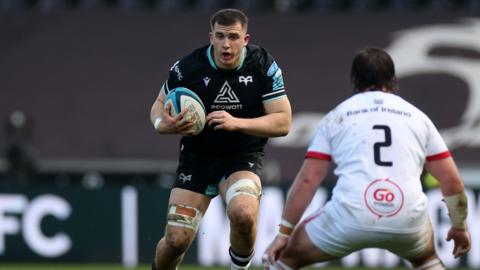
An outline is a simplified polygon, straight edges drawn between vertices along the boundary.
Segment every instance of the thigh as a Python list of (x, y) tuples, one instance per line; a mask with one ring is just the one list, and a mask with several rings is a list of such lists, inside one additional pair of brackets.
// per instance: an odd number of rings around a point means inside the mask
[(199, 224), (209, 205), (211, 198), (205, 195), (179, 188), (174, 188), (171, 192), (169, 200), (169, 205), (167, 211), (167, 225), (165, 229), (166, 238), (172, 241), (179, 241), (191, 243), (195, 237)]
[(174, 185), (174, 188), (179, 188), (192, 191), (198, 193), (208, 196), (212, 198), (218, 195), (218, 183), (222, 180), (225, 173), (223, 171), (221, 163), (222, 161), (219, 157), (207, 155), (195, 152), (180, 152), (179, 163), (176, 173), (176, 177)]
[(260, 192), (262, 187), (260, 177), (256, 174), (250, 171), (243, 170), (239, 170), (234, 172), (228, 176), (225, 180), (220, 183), (219, 188), (220, 193), (223, 199), (225, 199), (228, 188), (229, 188), (240, 180), (246, 180), (244, 179), (252, 180), (257, 186)]
[(222, 168), (225, 174), (225, 177), (228, 177), (234, 173), (240, 171), (247, 171), (251, 172), (256, 175), (260, 175), (262, 170), (264, 153), (261, 151), (250, 151), (252, 152), (246, 151), (248, 152), (239, 153), (234, 155), (228, 156), (222, 159)]
[(178, 188), (173, 188), (171, 191), (169, 201), (169, 205), (175, 204), (179, 205), (183, 205), (197, 209), (204, 215), (208, 207), (211, 200), (211, 197), (192, 191), (186, 189)]
[(231, 218), (234, 213), (242, 213), (249, 216), (254, 217), (258, 216), (261, 193), (261, 182), (259, 176), (249, 171), (237, 171), (230, 175), (225, 181), (221, 183), (219, 188), (221, 196), (227, 205), (227, 215)]
[(259, 176), (261, 172), (263, 156), (263, 152), (259, 151), (250, 152), (240, 153), (238, 155), (228, 156), (223, 159), (221, 163), (221, 170), (223, 174), (223, 179), (226, 181), (222, 181), (219, 186), (220, 193), (225, 200), (226, 190), (229, 188), (240, 180), (249, 179), (247, 180), (252, 180), (261, 192), (261, 181)]
[(364, 237), (364, 232), (348, 226), (344, 224), (336, 217), (336, 213), (330, 201), (322, 208), (305, 219), (305, 231), (312, 243), (319, 249), (326, 253), (338, 258), (343, 257), (357, 250), (367, 246), (369, 241), (372, 241), (368, 237)]
[(318, 262), (322, 262), (337, 259), (339, 258), (326, 252), (313, 243), (306, 231), (305, 226), (305, 222), (303, 222), (298, 226), (296, 228), (290, 238), (286, 248), (280, 255), (279, 261), (280, 260), (287, 265), (295, 269), (311, 265)]
[(425, 223), (418, 232), (404, 236), (403, 238), (403, 244), (398, 244), (394, 245), (392, 250), (390, 251), (410, 261), (414, 265), (422, 265), (426, 262), (432, 259), (437, 257), (435, 249), (433, 231), (431, 223), (428, 218), (428, 222)]

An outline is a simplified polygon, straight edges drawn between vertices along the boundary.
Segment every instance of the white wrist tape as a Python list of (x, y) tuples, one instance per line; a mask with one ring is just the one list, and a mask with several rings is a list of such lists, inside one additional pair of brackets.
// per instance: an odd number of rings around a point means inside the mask
[(286, 220), (282, 218), (282, 220), (280, 224), (279, 232), (278, 234), (282, 236), (289, 237), (293, 231), (295, 226)]
[(288, 228), (292, 229), (296, 226), (286, 220), (284, 219), (282, 219), (281, 224), (282, 225)]
[(464, 192), (463, 192), (450, 196), (444, 198), (448, 209), (448, 213), (453, 227), (460, 229), (466, 229), (466, 220), (468, 213), (468, 205), (467, 198)]
[(154, 122), (155, 131), (156, 130), (158, 130), (161, 124), (162, 120), (160, 117), (157, 117)]

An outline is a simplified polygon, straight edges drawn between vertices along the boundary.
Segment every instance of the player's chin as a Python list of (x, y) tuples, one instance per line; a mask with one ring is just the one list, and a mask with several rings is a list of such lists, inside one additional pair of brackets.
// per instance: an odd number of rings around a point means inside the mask
[(235, 58), (233, 54), (222, 54), (221, 61), (224, 66), (230, 66), (234, 65), (235, 61)]

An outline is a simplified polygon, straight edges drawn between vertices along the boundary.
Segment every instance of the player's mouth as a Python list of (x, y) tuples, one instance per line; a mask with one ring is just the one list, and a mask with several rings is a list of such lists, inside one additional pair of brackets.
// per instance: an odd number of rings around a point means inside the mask
[(222, 58), (224, 61), (228, 61), (232, 59), (233, 58), (233, 54), (228, 52), (222, 52), (221, 54)]

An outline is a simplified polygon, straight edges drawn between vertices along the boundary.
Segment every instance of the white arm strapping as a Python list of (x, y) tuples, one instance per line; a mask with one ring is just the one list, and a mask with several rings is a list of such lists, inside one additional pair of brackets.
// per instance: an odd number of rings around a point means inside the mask
[(159, 117), (158, 116), (155, 120), (154, 125), (155, 130), (159, 130), (160, 124), (161, 126), (162, 119)]
[(466, 220), (468, 213), (468, 203), (466, 195), (462, 190), (462, 192), (451, 196), (446, 196), (444, 199), (446, 203), (448, 209), (448, 213), (451, 221), (454, 228), (462, 229), (466, 229)]

